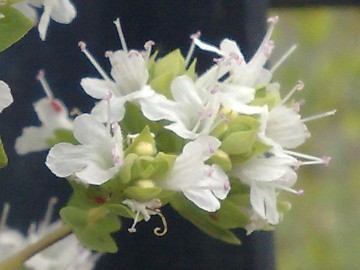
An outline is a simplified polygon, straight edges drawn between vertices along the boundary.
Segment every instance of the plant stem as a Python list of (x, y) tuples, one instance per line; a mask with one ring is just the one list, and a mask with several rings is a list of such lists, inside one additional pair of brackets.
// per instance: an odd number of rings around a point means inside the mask
[(22, 265), (25, 261), (37, 253), (41, 251), (72, 233), (71, 227), (65, 224), (63, 226), (41, 239), (37, 242), (28, 246), (24, 249), (18, 253), (0, 263), (0, 270), (12, 270), (16, 269)]

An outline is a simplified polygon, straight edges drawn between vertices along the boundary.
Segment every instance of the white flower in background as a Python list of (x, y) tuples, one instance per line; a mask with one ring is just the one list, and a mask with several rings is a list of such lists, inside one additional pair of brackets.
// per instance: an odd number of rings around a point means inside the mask
[(106, 52), (106, 55), (109, 59), (112, 67), (111, 72), (112, 80), (100, 66), (86, 48), (85, 42), (79, 42), (79, 46), (83, 52), (88, 58), (103, 78), (104, 79), (90, 78), (85, 78), (81, 80), (81, 85), (87, 94), (96, 99), (103, 100), (96, 104), (91, 113), (96, 116), (100, 121), (105, 122), (107, 121), (108, 110), (107, 99), (110, 103), (110, 108), (113, 118), (111, 121), (120, 121), (124, 116), (125, 111), (124, 104), (127, 102), (132, 102), (138, 105), (138, 101), (146, 101), (147, 98), (155, 93), (148, 84), (147, 86), (148, 76), (147, 66), (153, 42), (149, 41), (144, 46), (146, 51), (142, 52), (134, 50), (128, 50), (121, 27), (119, 19), (114, 22), (116, 25), (122, 45), (122, 49), (114, 52)]
[(212, 156), (221, 144), (216, 138), (209, 136), (202, 136), (194, 141), (188, 143), (184, 146), (183, 151), (176, 159), (173, 169), (170, 172), (159, 184), (162, 188), (170, 190), (179, 191), (183, 192), (186, 198), (190, 200), (200, 208), (209, 212), (214, 212), (220, 208), (220, 201), (226, 198), (230, 190), (230, 185), (228, 177), (218, 165), (208, 165), (203, 162)]
[(49, 147), (47, 140), (53, 137), (55, 129), (72, 129), (73, 123), (69, 116), (68, 110), (60, 100), (54, 98), (52, 93), (44, 76), (44, 71), (40, 71), (37, 78), (41, 83), (47, 96), (34, 103), (34, 109), (41, 123), (41, 126), (33, 126), (24, 128), (21, 136), (16, 139), (15, 145), (15, 149), (18, 154), (23, 155), (32, 152), (42, 151), (48, 149)]
[(25, 243), (25, 239), (21, 233), (13, 229), (8, 228), (6, 225), (8, 215), (9, 211), (9, 204), (5, 204), (3, 208), (3, 210), (1, 214), (0, 227), (0, 261), (4, 260), (10, 256), (21, 250), (24, 246), (26, 242)]
[(51, 148), (47, 157), (46, 164), (53, 173), (59, 177), (76, 176), (79, 181), (85, 184), (89, 184), (100, 185), (110, 179), (120, 170), (123, 165), (123, 154), (122, 135), (119, 125), (115, 122), (108, 126), (104, 125), (93, 116), (88, 114), (83, 114), (75, 118), (73, 132), (76, 139), (81, 145), (75, 145), (68, 143), (60, 143)]
[[(25, 266), (31, 269), (38, 270), (90, 270), (94, 268), (97, 261), (101, 255), (98, 253), (94, 253), (90, 250), (82, 246), (74, 234), (72, 234), (57, 242), (46, 249), (38, 253), (25, 262)], [(27, 238), (27, 244), (33, 244), (52, 232), (61, 227), (62, 223), (59, 221), (52, 223), (51, 222), (54, 206), (58, 200), (55, 198), (51, 198), (44, 219), (38, 224), (31, 224)]]
[(9, 87), (5, 82), (1, 81), (0, 82), (0, 113), (13, 102), (13, 98), (11, 94), (11, 91)]
[(171, 84), (171, 92), (174, 100), (171, 100), (160, 94), (155, 94), (144, 102), (140, 102), (144, 115), (149, 119), (155, 121), (163, 119), (173, 122), (173, 123), (166, 126), (164, 128), (171, 130), (179, 136), (186, 139), (195, 139), (202, 135), (209, 135), (219, 122), (215, 120), (219, 117), (218, 113), (220, 108), (220, 104), (216, 93), (212, 92), (208, 92), (194, 83), (190, 77), (184, 75), (175, 78)]
[(278, 155), (268, 152), (263, 155), (253, 158), (243, 163), (234, 165), (230, 175), (236, 177), (246, 184), (250, 186), (250, 201), (253, 208), (260, 216), (262, 218), (271, 224), (275, 225), (279, 222), (281, 217), (277, 209), (277, 194), (279, 190), (288, 191), (297, 194), (302, 194), (302, 191), (297, 191), (291, 188), (296, 183), (297, 176), (294, 170), (298, 165), (298, 161), (294, 158), (286, 154)]
[(66, 24), (71, 23), (77, 14), (76, 10), (73, 4), (68, 0), (26, 0), (23, 2), (17, 3), (13, 6), (21, 11), (32, 20), (35, 20), (36, 16), (33, 7), (40, 8), (44, 9), (39, 21), (38, 25), (38, 29), (40, 36), (40, 38), (44, 41), (46, 38), (47, 31), (50, 20), (51, 19), (59, 23)]

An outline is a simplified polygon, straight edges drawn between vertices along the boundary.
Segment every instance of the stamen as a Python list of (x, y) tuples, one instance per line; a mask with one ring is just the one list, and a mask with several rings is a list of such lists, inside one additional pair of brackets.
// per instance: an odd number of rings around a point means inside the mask
[(301, 99), (295, 102), (294, 103), (292, 106), (294, 111), (297, 112), (299, 112), (302, 105), (303, 106), (305, 104), (305, 100), (303, 99)]
[(44, 219), (43, 220), (40, 224), (39, 228), (39, 232), (43, 231), (44, 230), (48, 227), (51, 222), (52, 214), (53, 216), (54, 207), (58, 201), (59, 200), (55, 197), (51, 197), (48, 203), (48, 204)]
[(7, 221), (10, 209), (10, 204), (8, 203), (4, 203), (3, 209), (1, 214), (0, 227), (0, 232), (4, 230), (6, 226)]
[(121, 25), (120, 20), (118, 17), (113, 23), (114, 23), (117, 29), (118, 34), (121, 42), (122, 48), (125, 52), (128, 52), (128, 50), (125, 39), (122, 29)]
[(36, 78), (41, 84), (46, 95), (49, 99), (53, 99), (54, 97), (52, 92), (46, 79), (45, 78), (45, 72), (44, 70), (40, 70), (37, 75)]
[(101, 67), (96, 60), (92, 55), (87, 49), (86, 47), (86, 43), (82, 41), (81, 40), (78, 44), (81, 50), (85, 55), (91, 63), (99, 73), (105, 80), (111, 81), (111, 80), (104, 70)]
[(161, 219), (163, 225), (163, 229), (159, 228), (161, 227), (156, 227), (154, 230), (154, 234), (157, 236), (164, 236), (168, 231), (168, 227), (166, 219), (159, 209), (156, 209), (155, 211), (156, 213)]
[(288, 150), (284, 150), (285, 153), (292, 156), (305, 160), (306, 161), (299, 160), (301, 166), (306, 165), (317, 165), (322, 164), (328, 168), (329, 162), (331, 159), (331, 157), (327, 156), (325, 156), (321, 158), (313, 156), (300, 153)]
[(296, 91), (300, 91), (301, 90), (304, 88), (304, 84), (303, 82), (299, 80), (292, 90), (289, 92), (281, 102), (281, 105), (284, 105)]
[(297, 45), (293, 45), (273, 66), (270, 70), (271, 73), (274, 73), (281, 64), (294, 52), (297, 47)]
[(135, 229), (139, 215), (140, 212), (138, 210), (137, 212), (132, 225), (129, 229), (128, 227), (128, 232), (131, 233), (135, 233), (136, 231), (136, 227)]
[(304, 194), (304, 190), (301, 189), (297, 191), (297, 195), (302, 196)]
[(144, 47), (146, 51), (143, 56), (144, 59), (148, 60), (150, 58), (152, 46), (156, 45), (155, 44), (155, 42), (151, 40), (147, 41), (144, 45)]
[(192, 40), (190, 47), (185, 59), (185, 68), (187, 68), (190, 63), (190, 61), (194, 53), (195, 47), (196, 46), (195, 39), (199, 39), (201, 35), (201, 33), (202, 32), (198, 31), (197, 32), (191, 35), (190, 37)]
[(215, 93), (219, 92), (220, 87), (218, 86), (220, 85), (215, 85), (210, 91), (211, 94), (215, 94)]
[(333, 110), (331, 111), (330, 111), (323, 113), (312, 116), (305, 118), (302, 119), (302, 121), (303, 123), (319, 119), (329, 116), (333, 115), (335, 114), (337, 110)]
[(196, 45), (201, 49), (207, 51), (213, 52), (218, 54), (222, 56), (224, 56), (224, 54), (221, 50), (214, 46), (204, 42), (199, 39), (194, 37), (193, 40), (195, 44)]
[(269, 41), (265, 42), (263, 48), (262, 46), (263, 52), (266, 58), (270, 58), (272, 51), (274, 47), (274, 42), (271, 40), (267, 40)]

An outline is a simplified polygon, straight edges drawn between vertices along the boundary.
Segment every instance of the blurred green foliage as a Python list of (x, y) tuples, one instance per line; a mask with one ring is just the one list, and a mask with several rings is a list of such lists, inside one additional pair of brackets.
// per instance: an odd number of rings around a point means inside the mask
[(303, 99), (307, 100), (301, 111), (304, 117), (336, 108), (338, 112), (335, 116), (309, 123), (308, 127), (313, 135), (299, 151), (321, 156), (326, 155), (333, 156), (329, 168), (317, 167), (301, 167), (296, 188), (306, 191), (302, 197), (287, 195), (281, 195), (292, 202), (292, 210), (285, 215), (284, 220), (278, 227), (276, 232), (277, 246), (277, 261), (279, 270), (346, 269), (359, 269), (360, 261), (358, 254), (360, 250), (360, 105), (360, 9), (352, 8), (326, 8), (304, 9), (290, 9), (272, 10), (272, 13), (279, 15), (280, 21), (275, 31), (274, 40), (277, 46), (274, 53), (274, 61), (294, 43), (300, 44), (298, 49), (275, 74), (275, 81), (281, 82), (283, 95), (300, 79), (305, 82), (305, 89), (296, 96)]

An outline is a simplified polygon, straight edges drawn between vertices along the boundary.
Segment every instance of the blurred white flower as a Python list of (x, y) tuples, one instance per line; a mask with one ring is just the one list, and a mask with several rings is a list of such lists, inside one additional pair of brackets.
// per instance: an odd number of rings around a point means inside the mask
[(32, 20), (36, 20), (36, 14), (33, 7), (39, 8), (43, 7), (43, 12), (40, 18), (38, 25), (38, 29), (40, 37), (43, 41), (46, 39), (47, 31), (50, 20), (51, 19), (59, 23), (66, 24), (71, 23), (77, 14), (76, 10), (73, 4), (68, 0), (26, 0), (23, 2), (17, 3), (13, 6), (21, 11)]
[(59, 177), (76, 176), (79, 181), (85, 184), (100, 185), (113, 177), (120, 169), (123, 165), (123, 153), (122, 136), (120, 128), (118, 124), (114, 123), (109, 126), (104, 125), (93, 116), (88, 114), (83, 114), (75, 118), (73, 132), (76, 139), (81, 145), (75, 145), (68, 143), (59, 143), (51, 148), (47, 157), (46, 164), (51, 171)]
[(13, 102), (13, 98), (11, 94), (11, 91), (9, 87), (5, 82), (1, 81), (0, 82), (0, 113)]
[(61, 100), (55, 99), (45, 79), (43, 71), (40, 71), (37, 78), (41, 83), (47, 96), (34, 103), (34, 109), (41, 123), (39, 127), (33, 126), (23, 128), (22, 135), (16, 139), (15, 145), (15, 149), (18, 154), (23, 155), (32, 152), (42, 151), (50, 148), (47, 140), (53, 137), (55, 129), (67, 129), (71, 130), (73, 126), (73, 121), (69, 117), (68, 110)]

